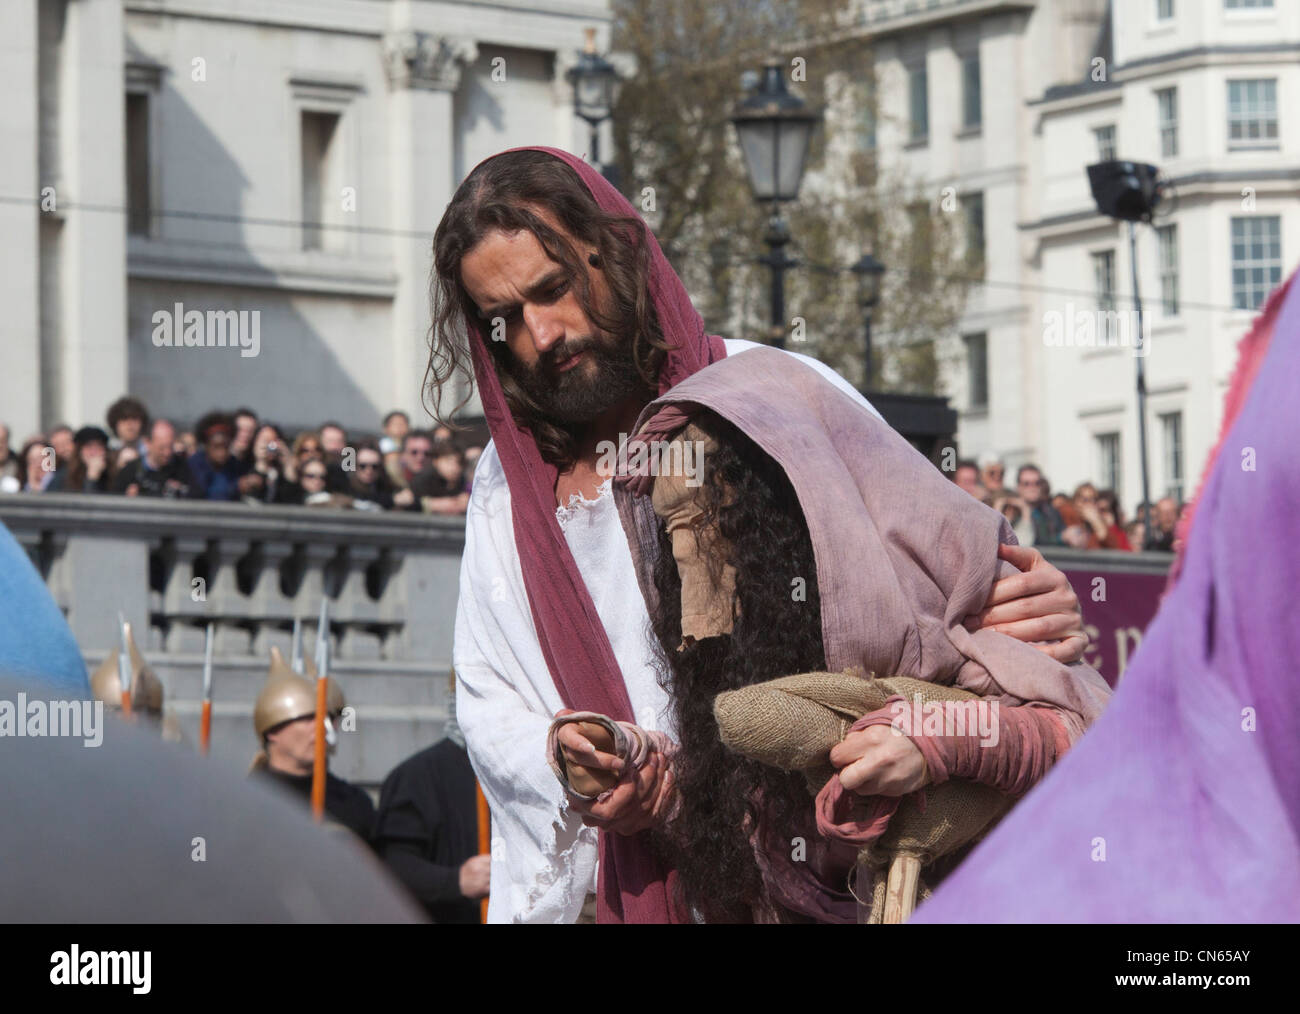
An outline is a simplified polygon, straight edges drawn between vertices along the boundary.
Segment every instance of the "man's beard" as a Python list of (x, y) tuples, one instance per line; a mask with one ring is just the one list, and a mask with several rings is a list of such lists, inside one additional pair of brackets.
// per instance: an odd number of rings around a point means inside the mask
[[(648, 389), (639, 372), (629, 343), (594, 337), (572, 341), (551, 349), (532, 366), (526, 366), (512, 356), (505, 368), (550, 420), (567, 423), (589, 423), (615, 405), (632, 395)], [(579, 352), (585, 353), (583, 361), (562, 372), (556, 372), (555, 365)]]

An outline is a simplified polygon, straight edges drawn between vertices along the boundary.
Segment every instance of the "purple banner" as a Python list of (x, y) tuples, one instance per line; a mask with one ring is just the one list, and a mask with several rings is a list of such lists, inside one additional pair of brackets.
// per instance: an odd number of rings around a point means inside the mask
[(1157, 612), (1167, 580), (1166, 574), (1128, 573), (1124, 571), (1068, 569), (1061, 566), (1080, 600), (1086, 629), (1091, 641), (1083, 660), (1098, 670), (1111, 686), (1115, 686), (1140, 645), (1144, 631)]

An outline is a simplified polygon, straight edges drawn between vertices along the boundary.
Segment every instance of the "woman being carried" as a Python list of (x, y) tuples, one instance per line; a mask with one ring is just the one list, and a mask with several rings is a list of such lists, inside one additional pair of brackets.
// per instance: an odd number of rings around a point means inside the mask
[[(1103, 679), (1087, 665), (1061, 665), (1045, 651), (992, 630), (969, 631), (962, 618), (980, 611), (995, 580), (1015, 571), (998, 546), (1015, 542), (1004, 518), (959, 490), (886, 424), (809, 369), (770, 349), (753, 349), (702, 369), (645, 408), (622, 460), (616, 494), (663, 661), (664, 681), (673, 698), (675, 726), (667, 735), (625, 736), (641, 756), (658, 751), (669, 756), (676, 796), (659, 837), (676, 869), (681, 902), (705, 920), (857, 921), (848, 879), (859, 844), (879, 834), (903, 796), (951, 778), (979, 782), (1014, 797), (1028, 790), (1097, 717), (1110, 693)], [(837, 771), (821, 794), (818, 819), (804, 774), (772, 767), (728, 750), (719, 731), (714, 702), (719, 694), (789, 676), (820, 672), (913, 679), (961, 688), (985, 700), (964, 703), (976, 732), (975, 707), (995, 703), (996, 728), (970, 737), (927, 723), (921, 701), (890, 698), (889, 707), (864, 717), (826, 759)]]

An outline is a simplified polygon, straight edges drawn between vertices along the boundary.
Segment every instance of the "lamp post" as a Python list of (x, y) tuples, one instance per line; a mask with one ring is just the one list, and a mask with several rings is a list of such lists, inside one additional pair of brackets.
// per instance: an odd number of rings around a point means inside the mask
[(599, 157), (599, 125), (609, 117), (616, 100), (619, 81), (616, 67), (596, 52), (596, 29), (584, 28), (584, 50), (575, 66), (566, 71), (566, 78), (573, 88), (575, 113), (588, 124), (590, 131), (590, 156), (592, 164), (603, 172)]
[(787, 91), (780, 62), (773, 58), (767, 62), (755, 93), (740, 103), (732, 118), (744, 157), (751, 188), (756, 201), (772, 205), (764, 240), (770, 252), (757, 260), (772, 271), (771, 314), (773, 345), (784, 348), (785, 334), (784, 278), (786, 270), (797, 264), (785, 254), (791, 233), (780, 211), (781, 203), (797, 199), (812, 131), (821, 116), (809, 110), (802, 100)]
[(874, 309), (880, 299), (882, 277), (886, 270), (886, 266), (877, 260), (868, 252), (849, 268), (856, 275), (859, 304), (863, 310), (864, 322), (864, 356), (863, 391), (869, 389), (873, 378), (872, 320)]

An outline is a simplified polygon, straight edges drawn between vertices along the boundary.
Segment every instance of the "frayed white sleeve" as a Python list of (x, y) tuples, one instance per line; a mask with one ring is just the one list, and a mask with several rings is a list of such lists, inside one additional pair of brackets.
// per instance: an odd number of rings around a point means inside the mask
[(574, 922), (595, 880), (597, 831), (582, 824), (580, 816), (567, 810), (566, 795), (544, 756), (547, 732), (555, 712), (564, 707), (541, 652), (523, 584), (510, 512), (509, 491), (491, 444), (480, 459), (467, 518), (453, 650), (457, 682), (457, 719), (463, 730), (470, 758), (492, 813), (490, 922)]

